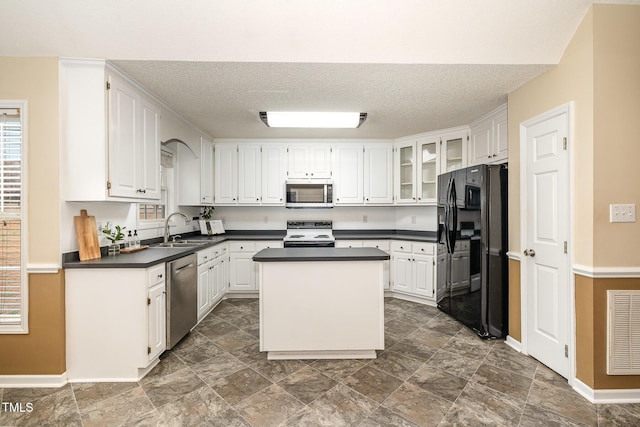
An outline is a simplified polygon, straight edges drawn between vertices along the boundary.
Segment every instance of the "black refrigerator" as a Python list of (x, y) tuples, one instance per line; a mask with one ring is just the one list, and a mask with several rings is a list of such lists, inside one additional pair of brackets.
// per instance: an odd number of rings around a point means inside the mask
[(437, 298), (438, 308), (472, 329), (482, 338), (504, 338), (508, 332), (508, 305), (507, 220), (507, 165), (479, 165), (438, 175), (438, 213)]

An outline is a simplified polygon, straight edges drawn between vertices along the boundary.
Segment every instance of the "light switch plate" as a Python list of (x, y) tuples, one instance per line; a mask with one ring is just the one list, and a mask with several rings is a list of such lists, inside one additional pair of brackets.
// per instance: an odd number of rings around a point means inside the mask
[(610, 223), (619, 222), (636, 222), (636, 204), (610, 204)]

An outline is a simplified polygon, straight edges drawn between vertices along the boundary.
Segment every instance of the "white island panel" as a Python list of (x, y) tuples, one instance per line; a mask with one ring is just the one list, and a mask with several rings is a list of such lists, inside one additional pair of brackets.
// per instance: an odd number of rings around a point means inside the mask
[(383, 288), (384, 266), (381, 260), (369, 261), (305, 261), (283, 262), (259, 262), (260, 318), (260, 351), (268, 351), (268, 359), (281, 359), (376, 358), (376, 350), (384, 350), (384, 309)]

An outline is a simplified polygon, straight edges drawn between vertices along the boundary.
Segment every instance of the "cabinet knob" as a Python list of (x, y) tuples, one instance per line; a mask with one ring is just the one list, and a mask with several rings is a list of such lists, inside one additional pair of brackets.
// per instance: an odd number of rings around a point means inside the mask
[(416, 200), (416, 198), (414, 197), (411, 199)]
[(283, 201), (282, 197), (281, 199), (280, 197), (280, 201)]
[(369, 198), (366, 198), (366, 201), (369, 201)]
[(235, 198), (231, 199), (234, 201), (237, 199)]
[(305, 176), (308, 176), (310, 174), (306, 173), (305, 172)]
[(256, 201), (259, 201), (259, 198), (256, 198)]
[(315, 174), (311, 173), (311, 177), (312, 176)]
[(158, 278), (160, 279), (163, 278), (163, 274), (158, 274), (157, 277)]

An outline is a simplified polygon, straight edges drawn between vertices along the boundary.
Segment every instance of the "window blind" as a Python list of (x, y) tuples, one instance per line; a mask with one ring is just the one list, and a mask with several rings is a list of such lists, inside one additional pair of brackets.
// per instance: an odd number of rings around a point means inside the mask
[(4, 325), (18, 325), (22, 324), (24, 290), (22, 267), (22, 171), (23, 163), (22, 158), (23, 152), (22, 127), (19, 109), (6, 109), (0, 108), (0, 327)]

